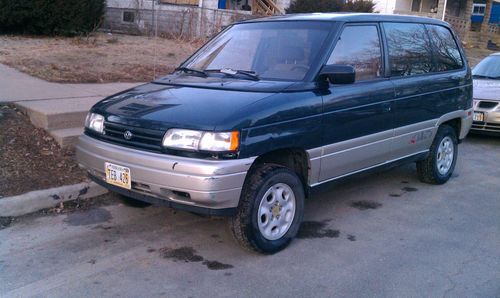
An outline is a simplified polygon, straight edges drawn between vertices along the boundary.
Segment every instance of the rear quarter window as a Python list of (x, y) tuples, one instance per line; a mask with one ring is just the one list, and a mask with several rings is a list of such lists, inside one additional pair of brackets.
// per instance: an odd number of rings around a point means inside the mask
[(435, 67), (435, 71), (446, 71), (460, 69), (464, 66), (463, 61), (457, 44), (452, 34), (449, 29), (441, 26), (435, 25), (425, 25), (427, 29), (432, 42), (434, 46)]
[(395, 77), (400, 76), (406, 76), (424, 74), (433, 71), (432, 45), (423, 24), (407, 23), (383, 23), (384, 28), (387, 41), (391, 76)]

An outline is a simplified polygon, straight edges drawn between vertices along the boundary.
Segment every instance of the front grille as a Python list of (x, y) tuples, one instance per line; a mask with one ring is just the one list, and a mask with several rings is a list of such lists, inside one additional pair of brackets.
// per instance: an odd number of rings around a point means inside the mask
[(497, 106), (499, 102), (489, 101), (480, 101), (478, 105), (479, 108), (490, 109), (491, 109)]
[[(104, 135), (98, 136), (107, 141), (124, 145), (135, 148), (144, 149), (157, 152), (161, 152), (162, 148), (161, 144), (163, 139), (164, 131), (141, 128), (137, 127), (127, 126), (120, 124), (108, 122), (105, 122), (104, 127)], [(125, 138), (125, 132), (127, 131), (131, 132), (132, 136), (129, 140)]]

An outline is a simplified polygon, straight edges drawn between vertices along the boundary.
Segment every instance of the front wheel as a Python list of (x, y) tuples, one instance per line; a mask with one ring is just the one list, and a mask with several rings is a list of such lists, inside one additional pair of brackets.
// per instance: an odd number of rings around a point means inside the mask
[(305, 196), (302, 182), (295, 173), (287, 168), (277, 165), (266, 164), (259, 167), (251, 175), (245, 185), (242, 194), (238, 213), (229, 220), (229, 225), (235, 239), (244, 247), (258, 252), (270, 254), (284, 249), (296, 235), (303, 217), (304, 203)]
[(417, 172), (419, 179), (423, 182), (431, 184), (443, 184), (449, 180), (454, 170), (456, 162), (458, 150), (458, 140), (454, 129), (446, 124), (439, 127), (427, 158), (421, 161), (417, 162)]

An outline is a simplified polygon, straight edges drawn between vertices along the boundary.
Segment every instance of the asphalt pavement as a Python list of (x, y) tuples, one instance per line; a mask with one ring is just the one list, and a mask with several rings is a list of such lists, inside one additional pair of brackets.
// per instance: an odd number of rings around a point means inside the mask
[(451, 180), (443, 186), (433, 186), (420, 183), (416, 177), (414, 164), (407, 165), (335, 184), (323, 193), (315, 195), (306, 202), (305, 221), (297, 239), (284, 251), (270, 256), (264, 256), (242, 250), (232, 239), (223, 219), (208, 218), (155, 206), (141, 209), (128, 207), (112, 200), (113, 204), (60, 215), (42, 215), (20, 218), (0, 231), (0, 296), (11, 297), (41, 296), (46, 297), (154, 297), (158, 296), (175, 297), (407, 297), (500, 297), (500, 138), (486, 137), (470, 137), (461, 145), (457, 167)]

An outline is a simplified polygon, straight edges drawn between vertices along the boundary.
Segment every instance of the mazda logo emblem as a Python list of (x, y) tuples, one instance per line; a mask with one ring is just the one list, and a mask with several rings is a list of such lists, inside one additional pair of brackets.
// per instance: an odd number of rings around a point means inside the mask
[(131, 132), (127, 130), (128, 131), (125, 131), (123, 135), (126, 140), (130, 140), (133, 136), (132, 132)]

